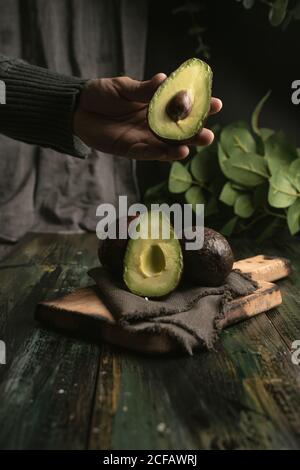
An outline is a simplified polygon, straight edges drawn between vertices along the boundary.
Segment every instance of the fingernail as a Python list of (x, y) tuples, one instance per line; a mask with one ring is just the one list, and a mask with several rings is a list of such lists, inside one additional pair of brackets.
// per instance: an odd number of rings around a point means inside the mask
[(167, 75), (163, 73), (159, 73), (155, 75), (154, 74), (154, 78), (153, 76), (152, 78), (162, 82), (163, 81), (167, 78)]

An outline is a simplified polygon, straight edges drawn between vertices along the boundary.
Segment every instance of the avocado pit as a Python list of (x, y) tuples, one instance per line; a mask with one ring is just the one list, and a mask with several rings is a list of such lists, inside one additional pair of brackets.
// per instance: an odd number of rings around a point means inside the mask
[(170, 100), (167, 105), (166, 110), (168, 115), (172, 121), (177, 122), (184, 119), (188, 117), (192, 109), (193, 101), (190, 92), (187, 90), (181, 90), (175, 94)]

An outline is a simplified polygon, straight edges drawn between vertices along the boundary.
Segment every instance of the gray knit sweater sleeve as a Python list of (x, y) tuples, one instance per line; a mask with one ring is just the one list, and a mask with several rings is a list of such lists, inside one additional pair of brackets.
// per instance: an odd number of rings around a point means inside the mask
[[(64, 76), (39, 67), (30, 65), (22, 60), (8, 58), (0, 55), (0, 74), (2, 97), (0, 104), (0, 133), (24, 142), (51, 148), (60, 152), (79, 157), (85, 157), (90, 149), (78, 138), (72, 134), (72, 119), (78, 95), (86, 81), (78, 78)], [(3, 104), (4, 88), (5, 90), (5, 104)]]

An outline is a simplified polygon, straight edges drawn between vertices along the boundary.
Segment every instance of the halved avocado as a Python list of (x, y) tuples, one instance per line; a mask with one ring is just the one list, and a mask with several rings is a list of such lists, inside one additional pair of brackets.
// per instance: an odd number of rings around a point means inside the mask
[[(182, 253), (180, 243), (175, 237), (173, 229), (167, 217), (160, 212), (151, 212), (141, 215), (138, 228), (141, 231), (145, 226), (149, 229), (146, 232), (147, 238), (130, 239), (127, 246), (124, 261), (124, 270), (123, 279), (129, 290), (135, 294), (148, 297), (161, 297), (167, 295), (176, 288), (180, 280), (183, 269), (183, 264)], [(170, 234), (168, 238), (163, 238), (164, 230)]]
[(176, 70), (162, 83), (153, 96), (150, 102), (148, 112), (148, 124), (152, 131), (158, 136), (163, 139), (178, 141), (184, 141), (194, 136), (203, 126), (210, 108), (212, 83), (212, 71), (208, 64), (196, 58), (192, 58), (185, 62)]

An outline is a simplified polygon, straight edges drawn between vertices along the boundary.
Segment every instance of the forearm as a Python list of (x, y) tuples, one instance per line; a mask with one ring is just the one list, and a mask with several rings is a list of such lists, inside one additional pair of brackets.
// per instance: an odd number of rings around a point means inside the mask
[(85, 81), (78, 78), (63, 76), (42, 68), (30, 65), (20, 60), (12, 59), (0, 55), (0, 79), (6, 84), (6, 105), (0, 105), (0, 132), (14, 139), (29, 143), (51, 148), (60, 152), (84, 158), (88, 152), (89, 148), (73, 135), (73, 116), (76, 105), (76, 101)]

